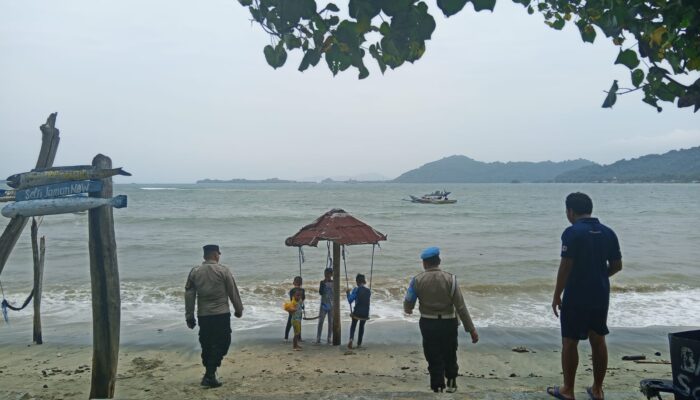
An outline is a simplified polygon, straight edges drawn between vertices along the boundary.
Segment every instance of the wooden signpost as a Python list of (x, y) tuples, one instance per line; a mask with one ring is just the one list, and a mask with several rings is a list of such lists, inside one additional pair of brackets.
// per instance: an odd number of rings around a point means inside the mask
[(14, 191), (15, 201), (22, 201), (43, 199), (60, 197), (85, 193), (91, 193), (100, 192), (102, 189), (102, 181), (88, 181), (65, 182), (54, 184), (34, 187), (32, 188)]
[(43, 342), (41, 324), (41, 314), (40, 310), (42, 290), (43, 280), (44, 261), (45, 251), (45, 236), (41, 237), (40, 243), (38, 243), (38, 224), (35, 218), (32, 218), (31, 235), (34, 271), (33, 304), (34, 311), (33, 328), (33, 341), (37, 344), (42, 344)]
[[(36, 168), (43, 168), (52, 167), (60, 139), (59, 136), (59, 131), (55, 126), (57, 113), (52, 113), (48, 118), (45, 124), (40, 127), (42, 134), (42, 143), (38, 159), (36, 164)], [(0, 238), (0, 275), (8, 259), (28, 220), (27, 217), (18, 216), (11, 219)]]
[[(112, 398), (114, 394), (118, 361), (120, 326), (120, 288), (112, 207), (98, 207), (90, 210), (88, 216), (90, 264), (92, 292), (93, 320), (93, 353), (92, 374), (90, 398)], [(103, 182), (103, 190), (99, 193), (91, 193), (90, 197), (111, 198), (113, 189), (111, 178), (105, 178)], [(98, 154), (93, 161), (93, 165), (98, 168), (107, 169), (111, 168), (111, 158)]]
[[(2, 208), (2, 215), (12, 218), (0, 237), (0, 275), (8, 258), (27, 222), (29, 217), (48, 215), (88, 210), (89, 245), (93, 316), (93, 354), (90, 398), (113, 398), (115, 386), (118, 361), (121, 305), (118, 267), (112, 209), (128, 206), (126, 196), (112, 197), (113, 188), (111, 177), (115, 175), (132, 175), (119, 168), (113, 169), (110, 157), (99, 154), (93, 159), (93, 165), (61, 167), (52, 167), (59, 140), (59, 130), (55, 128), (56, 113), (52, 113), (42, 128), (42, 146), (35, 170), (10, 176), (6, 183), (16, 190), (0, 190), (0, 202), (12, 202)], [(45, 248), (45, 238), (38, 239), (39, 222), (33, 217), (31, 233), (34, 268), (34, 319), (33, 340), (38, 344), (43, 343), (40, 314)], [(81, 194), (88, 193), (89, 198)]]

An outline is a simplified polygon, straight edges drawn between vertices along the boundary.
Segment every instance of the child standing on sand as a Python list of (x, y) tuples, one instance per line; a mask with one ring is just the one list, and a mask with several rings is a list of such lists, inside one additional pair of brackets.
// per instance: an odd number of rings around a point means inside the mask
[(333, 322), (333, 315), (332, 311), (333, 305), (333, 279), (332, 281), (333, 272), (333, 268), (326, 268), (324, 271), (324, 280), (320, 281), (319, 289), (319, 293), (321, 296), (321, 306), (319, 312), (319, 319), (317, 331), (317, 337), (316, 344), (320, 343), (323, 326), (326, 315), (328, 316), (328, 326), (327, 343), (331, 344), (331, 338)]
[[(302, 314), (303, 310), (305, 298), (305, 290), (301, 287), (303, 283), (301, 276), (296, 276), (293, 281), (293, 288), (289, 292), (289, 299), (292, 300), (294, 299), (294, 295), (296, 291), (301, 291), (301, 302)], [(285, 334), (284, 338), (287, 342), (289, 333), (292, 327), (292, 314), (290, 313), (288, 317), (287, 323), (285, 329)]]
[(302, 294), (301, 290), (296, 290), (294, 293), (294, 298), (292, 301), (294, 307), (290, 307), (290, 311), (291, 323), (293, 327), (294, 331), (293, 344), (293, 349), (297, 351), (301, 350), (299, 343), (301, 339), (301, 325), (303, 313), (303, 305)]
[(356, 277), (356, 281), (357, 287), (352, 290), (352, 292), (348, 289), (346, 294), (349, 303), (351, 304), (355, 301), (355, 307), (352, 314), (352, 321), (350, 331), (350, 338), (348, 344), (349, 349), (353, 348), (354, 333), (359, 319), (359, 329), (357, 347), (361, 347), (364, 331), (364, 327), (366, 322), (369, 317), (369, 311), (371, 291), (366, 286), (366, 280), (364, 274), (358, 274)]

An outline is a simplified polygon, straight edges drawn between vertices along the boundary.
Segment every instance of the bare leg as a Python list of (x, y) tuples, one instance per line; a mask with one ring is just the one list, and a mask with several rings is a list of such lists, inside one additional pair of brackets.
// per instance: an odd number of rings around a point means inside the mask
[(327, 339), (327, 343), (330, 344), (332, 343), (333, 323), (333, 311), (331, 310), (327, 312), (328, 316), (328, 324), (327, 331), (328, 329)]
[(579, 360), (577, 348), (578, 344), (578, 340), (567, 338), (562, 338), (562, 351), (561, 360), (564, 382), (562, 387), (560, 387), (560, 393), (566, 397), (570, 398), (574, 398), (574, 394), (575, 378)]
[(325, 312), (322, 306), (319, 312), (319, 319), (317, 329), (317, 336), (316, 343), (320, 343), (323, 326), (325, 318), (328, 313), (326, 310)]
[(593, 395), (597, 398), (601, 399), (605, 398), (602, 389), (603, 383), (607, 370), (608, 358), (607, 347), (605, 339), (605, 336), (599, 335), (593, 331), (589, 331), (589, 340), (592, 351), (592, 357), (594, 381), (593, 386), (591, 387)]

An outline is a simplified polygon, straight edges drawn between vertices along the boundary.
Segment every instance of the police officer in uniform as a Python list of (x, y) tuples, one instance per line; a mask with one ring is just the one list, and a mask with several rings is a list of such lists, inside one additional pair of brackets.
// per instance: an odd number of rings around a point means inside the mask
[(206, 372), (201, 382), (201, 386), (218, 387), (223, 384), (216, 379), (216, 370), (221, 364), (223, 357), (227, 354), (231, 339), (230, 315), (229, 300), (233, 304), (235, 318), (242, 318), (243, 307), (235, 281), (228, 267), (219, 264), (221, 254), (218, 245), (204, 245), (203, 249), (204, 253), (204, 262), (190, 271), (185, 288), (185, 310), (187, 326), (192, 330), (198, 324), (194, 316), (195, 304), (195, 298), (197, 305), (197, 314), (199, 321), (199, 339), (202, 349), (201, 356)]
[(424, 271), (411, 279), (404, 301), (404, 311), (408, 314), (412, 314), (416, 301), (419, 300), (419, 310), (421, 315), (419, 323), (422, 336), (424, 354), (428, 364), (431, 389), (435, 392), (442, 392), (445, 387), (445, 378), (447, 378), (447, 392), (453, 392), (457, 390), (456, 378), (458, 374), (457, 353), (459, 319), (463, 323), (465, 331), (470, 334), (472, 343), (477, 343), (479, 339), (477, 331), (473, 324), (459, 287), (456, 280), (456, 276), (440, 269), (440, 250), (436, 247), (431, 247), (424, 250), (421, 254)]

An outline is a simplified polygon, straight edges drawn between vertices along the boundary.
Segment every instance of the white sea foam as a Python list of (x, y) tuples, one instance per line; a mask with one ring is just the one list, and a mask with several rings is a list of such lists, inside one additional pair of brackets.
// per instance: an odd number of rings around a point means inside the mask
[[(680, 291), (665, 291), (649, 293), (617, 293), (612, 296), (609, 315), (609, 327), (680, 326), (700, 326), (700, 302), (696, 301), (700, 296), (700, 288)], [(548, 295), (544, 294), (538, 295), (520, 295), (512, 297), (479, 295), (468, 297), (469, 308), (476, 326), (489, 326), (521, 328), (528, 327), (557, 327), (559, 323), (552, 312)], [(122, 320), (125, 326), (135, 325), (156, 327), (184, 320), (184, 305), (181, 288), (154, 288), (131, 283), (122, 286)], [(284, 324), (287, 315), (281, 308), (286, 294), (275, 287), (241, 291), (245, 306), (245, 317), (234, 324), (237, 331)], [(49, 325), (68, 323), (90, 322), (91, 316), (91, 300), (89, 288), (45, 292), (42, 299), (42, 314)], [(417, 322), (419, 314), (418, 309), (413, 316), (404, 315), (401, 297), (376, 296), (371, 303), (371, 318), (374, 323), (402, 320)], [(317, 315), (319, 304), (317, 294), (309, 292), (306, 303), (307, 318)], [(31, 312), (10, 313), (12, 320), (31, 320)], [(341, 300), (341, 315), (344, 320), (349, 318), (349, 308), (346, 301)]]

